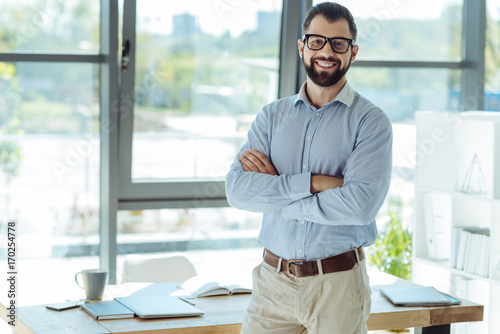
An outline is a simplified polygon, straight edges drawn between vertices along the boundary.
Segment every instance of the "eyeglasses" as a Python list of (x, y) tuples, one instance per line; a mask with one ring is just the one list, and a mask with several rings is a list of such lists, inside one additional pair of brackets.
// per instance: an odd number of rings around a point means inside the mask
[(303, 37), (303, 41), (305, 38), (307, 46), (310, 50), (317, 51), (321, 50), (327, 42), (330, 42), (331, 47), (333, 51), (337, 53), (342, 54), (346, 53), (351, 45), (354, 45), (354, 40), (346, 38), (341, 37), (337, 37), (329, 38), (319, 35), (311, 34), (306, 34)]

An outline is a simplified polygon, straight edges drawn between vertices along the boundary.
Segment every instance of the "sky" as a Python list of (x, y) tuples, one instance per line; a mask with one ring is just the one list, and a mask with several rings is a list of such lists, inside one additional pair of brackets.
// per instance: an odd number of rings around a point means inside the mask
[(489, 14), (496, 20), (500, 20), (500, 0), (487, 0), (487, 9)]
[[(430, 19), (439, 17), (444, 9), (451, 4), (459, 4), (463, 2), (462, 0), (380, 0), (374, 1), (346, 0), (337, 0), (337, 2), (349, 8), (355, 17), (361, 17), (365, 18), (369, 17), (384, 18), (395, 18)], [(322, 1), (315, 1), (312, 3), (320, 2)]]
[[(169, 35), (172, 31), (172, 15), (188, 13), (197, 17), (199, 27), (205, 32), (219, 36), (229, 31), (232, 36), (237, 36), (246, 31), (256, 29), (258, 11), (281, 11), (281, 0), (199, 0), (181, 1), (159, 0), (137, 0), (137, 5), (139, 30), (160, 34)], [(368, 1), (356, 0), (336, 0), (349, 8), (355, 17), (366, 18), (373, 17), (380, 20), (396, 18), (427, 19), (432, 19), (440, 16), (443, 10), (448, 6), (454, 4), (461, 4), (464, 0), (372, 0)], [(496, 20), (500, 20), (500, 0), (486, 0), (488, 13)], [(0, 4), (4, 3), (31, 3), (38, 0), (0, 0)], [(59, 0), (48, 0), (46, 6), (56, 5)], [(119, 0), (120, 3), (134, 3), (131, 1)], [(78, 3), (79, 0), (70, 0), (71, 3)], [(314, 4), (324, 0), (314, 0)], [(98, 0), (93, 0), (98, 5)]]
[(138, 0), (137, 8), (138, 14), (138, 25), (140, 30), (144, 31), (160, 33), (167, 35), (172, 32), (172, 15), (187, 13), (198, 17), (198, 23), (202, 31), (215, 35), (221, 35), (229, 30), (232, 36), (240, 35), (243, 31), (254, 30), (257, 24), (257, 11), (281, 11), (281, 0), (217, 0), (209, 1), (205, 0), (177, 1)]
[[(281, 11), (281, 0), (209, 0), (175, 1), (137, 0), (138, 18), (138, 30), (167, 35), (172, 32), (172, 15), (186, 13), (196, 16), (201, 30), (208, 33), (219, 36), (228, 31), (233, 36), (238, 36), (244, 31), (256, 29), (257, 11)], [(425, 19), (433, 19), (439, 17), (447, 6), (455, 4), (461, 4), (464, 0), (373, 0), (369, 1), (353, 0), (336, 0), (350, 9), (354, 16), (364, 18), (373, 17), (380, 20), (396, 18)], [(487, 0), (488, 13), (496, 19), (500, 19), (500, 0)], [(317, 0), (312, 3), (322, 2)]]

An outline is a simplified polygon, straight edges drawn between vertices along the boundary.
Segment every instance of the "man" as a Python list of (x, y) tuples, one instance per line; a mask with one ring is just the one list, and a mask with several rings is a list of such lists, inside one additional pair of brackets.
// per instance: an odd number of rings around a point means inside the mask
[(298, 49), (307, 73), (307, 79), (297, 95), (276, 101), (264, 107), (253, 123), (246, 142), (236, 158), (226, 178), (226, 194), (230, 205), (240, 209), (264, 213), (258, 241), (265, 247), (263, 263), (253, 270), (254, 290), (241, 333), (340, 333), (367, 333), (366, 322), (370, 312), (371, 298), (363, 248), (373, 243), (377, 236), (375, 217), (385, 198), (389, 187), (392, 162), (392, 126), (386, 114), (351, 88), (346, 79), (346, 74), (359, 49), (355, 42), (357, 32), (353, 17), (347, 8), (335, 3), (321, 3), (309, 9), (303, 24), (303, 38), (298, 41)]

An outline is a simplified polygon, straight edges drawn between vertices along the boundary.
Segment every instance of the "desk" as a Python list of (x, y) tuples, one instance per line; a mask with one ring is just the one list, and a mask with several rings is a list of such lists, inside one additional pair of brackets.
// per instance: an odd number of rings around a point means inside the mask
[[(18, 307), (16, 318), (16, 333), (80, 333), (84, 334), (97, 333), (120, 333), (124, 334), (141, 333), (212, 334), (233, 334), (240, 332), (241, 324), (246, 312), (246, 308), (250, 299), (250, 295), (241, 295), (195, 298), (196, 306), (206, 313), (202, 316), (198, 317), (167, 319), (155, 319), (143, 320), (139, 318), (97, 321), (80, 309), (74, 309), (58, 312), (49, 310), (43, 305)], [(416, 333), (432, 334), (437, 333), (450, 333), (450, 323), (476, 321), (483, 321), (483, 306), (464, 300), (461, 305), (438, 307), (396, 307), (380, 295), (379, 288), (383, 285), (408, 286), (413, 283), (385, 274), (379, 273), (374, 274), (370, 272), (370, 278), (372, 285), (372, 305), (370, 317), (367, 322), (368, 330), (373, 330), (417, 327)], [(177, 283), (159, 283), (155, 284), (129, 283), (119, 286), (108, 286), (108, 297), (125, 296), (135, 292), (145, 295), (158, 294), (172, 294), (176, 289)], [(5, 304), (0, 304), (0, 316), (7, 322)]]

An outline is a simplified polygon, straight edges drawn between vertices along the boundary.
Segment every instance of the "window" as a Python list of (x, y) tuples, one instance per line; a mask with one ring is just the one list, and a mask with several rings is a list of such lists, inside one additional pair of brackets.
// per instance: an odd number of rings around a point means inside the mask
[(234, 157), (253, 117), (263, 106), (277, 97), (278, 82), (281, 5), (279, 1), (226, 2), (216, 1), (165, 2), (160, 4), (156, 1), (144, 0), (136, 2), (136, 35), (134, 97), (134, 129), (132, 149), (132, 179), (137, 182), (141, 179), (206, 178), (221, 180)]
[(478, 40), (479, 28), (475, 25), (466, 26), (464, 22), (479, 21), (474, 17), (463, 17), (475, 11), (464, 11), (465, 6), (472, 6), (478, 9), (478, 2), (466, 2), (458, 0), (427, 0), (418, 2), (404, 1), (373, 1), (367, 2), (337, 1), (350, 9), (355, 18), (358, 30), (357, 44), (361, 48), (347, 76), (354, 89), (377, 105), (387, 113), (393, 123), (394, 136), (393, 159), (393, 176), (387, 200), (379, 214), (379, 231), (383, 230), (390, 217), (388, 203), (400, 203), (395, 213), (406, 228), (411, 228), (414, 187), (413, 182), (413, 171), (415, 163), (415, 139), (414, 112), (418, 110), (457, 111), (469, 108), (464, 101), (471, 101), (470, 106), (480, 106), (474, 90), (479, 87), (474, 84), (474, 89), (468, 88), (467, 82), (473, 82), (482, 75), (480, 67), (472, 68), (470, 64), (480, 57), (466, 36), (473, 36)]
[(383, 109), (394, 123), (406, 122), (413, 119), (415, 110), (460, 110), (460, 70), (449, 69), (409, 68), (363, 67), (352, 66), (348, 73), (348, 80), (357, 91)]
[(69, 1), (55, 0), (3, 0), (0, 15), (0, 20), (3, 24), (0, 42), (0, 52), (31, 52), (80, 54), (85, 53), (97, 54), (100, 50), (99, 29), (100, 22), (99, 9), (99, 0), (73, 0)]
[(32, 256), (44, 255), (49, 257), (55, 254), (65, 257), (65, 250), (91, 237), (98, 244), (99, 210), (99, 148), (100, 144), (97, 100), (99, 95), (96, 89), (98, 66), (91, 64), (45, 64), (27, 63), (0, 63), (0, 71), (4, 87), (0, 96), (2, 135), (0, 146), (2, 161), (1, 169), (2, 189), (2, 211), (8, 214), (1, 216), (21, 222), (20, 232), (34, 241), (25, 243), (22, 254)]
[[(256, 236), (260, 221), (259, 216), (228, 208), (225, 199), (223, 178), (231, 161), (245, 139), (249, 126), (263, 105), (283, 94), (294, 94), (302, 82), (296, 44), (302, 14), (313, 1), (301, 0), (298, 4), (280, 0), (155, 2), (151, 0), (124, 1), (114, 0), (9, 0), (2, 1), (0, 39), (0, 216), (22, 221), (19, 238), (26, 280), (43, 265), (54, 268), (60, 259), (69, 272), (55, 286), (70, 281), (72, 274), (83, 267), (104, 266), (114, 271), (120, 255), (137, 251), (153, 251), (158, 246), (200, 252), (199, 245), (213, 249), (225, 249), (235, 238), (244, 244)], [(419, 109), (463, 110), (465, 97), (476, 98), (484, 83), (484, 105), (486, 110), (499, 110), (498, 52), (499, 0), (488, 0), (486, 70), (482, 80), (464, 80), (464, 72), (478, 72), (467, 52), (466, 34), (461, 32), (477, 29), (463, 24), (477, 1), (436, 0), (423, 2), (400, 1), (344, 2), (357, 17), (361, 50), (348, 75), (352, 86), (387, 112), (395, 124), (395, 172), (401, 171), (401, 181), (392, 185), (400, 193), (411, 193), (413, 136), (412, 111)], [(129, 68), (121, 72), (116, 56), (121, 39), (129, 41)], [(119, 124), (104, 124), (115, 116)], [(199, 217), (207, 218), (204, 226)], [(50, 280), (48, 269), (43, 275)], [(123, 18), (118, 8), (123, 5)]]
[(206, 250), (216, 250), (236, 248), (246, 248), (259, 247), (256, 240), (260, 226), (261, 214), (243, 212), (228, 207), (226, 208), (193, 208), (129, 211), (120, 211), (118, 217), (118, 253), (123, 254), (141, 252), (178, 252)]
[[(1, 19), (4, 24), (0, 32), (0, 185), (0, 230), (4, 231), (8, 220), (16, 221), (17, 261), (22, 276), (18, 284), (24, 296), (37, 297), (36, 287), (42, 284), (49, 288), (69, 286), (75, 272), (82, 268), (99, 266), (99, 221), (100, 136), (99, 132), (100, 96), (100, 4), (98, 0), (48, 1), (29, 0), (13, 1), (2, 1)], [(58, 275), (54, 275), (54, 268), (66, 268)], [(3, 242), (0, 248), (5, 250)]]
[(462, 2), (458, 0), (446, 0), (430, 1), (421, 2), (401, 1), (371, 1), (367, 3), (348, 1), (337, 1), (350, 9), (355, 17), (358, 30), (357, 44), (360, 45), (359, 60), (378, 60), (385, 59), (414, 61), (419, 60), (459, 60), (461, 56)]
[(461, 96), (462, 40), (463, 2), (458, 0), (438, 0), (426, 5), (421, 2), (399, 1), (372, 1), (368, 4), (349, 1), (338, 1), (349, 8), (355, 17), (358, 30), (358, 37), (356, 43), (361, 47), (357, 57), (348, 75), (348, 79), (359, 92), (384, 110), (395, 123), (406, 120), (412, 120), (414, 111), (422, 109), (435, 110), (461, 110)]
[(117, 223), (117, 254), (138, 250), (152, 252), (162, 249), (189, 251), (204, 247), (212, 249), (255, 247), (260, 215), (239, 212), (227, 206), (224, 193), (224, 176), (246, 137), (251, 122), (263, 106), (278, 97), (279, 55), (282, 7), (281, 1), (222, 2), (218, 1), (192, 1), (180, 3), (167, 2), (160, 4), (150, 0), (140, 0), (135, 3), (125, 1), (123, 9), (124, 43), (131, 45), (129, 66), (122, 73), (122, 108), (134, 109), (121, 117), (120, 128), (132, 130), (132, 136), (120, 137), (121, 152), (125, 152), (120, 158), (121, 198)]

